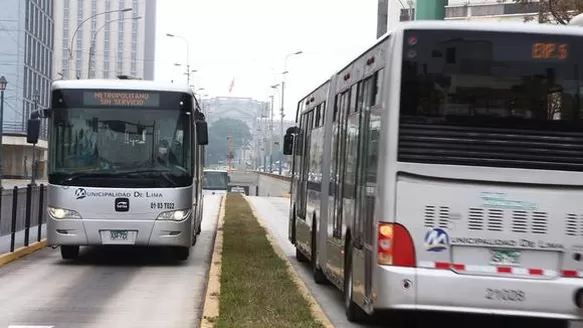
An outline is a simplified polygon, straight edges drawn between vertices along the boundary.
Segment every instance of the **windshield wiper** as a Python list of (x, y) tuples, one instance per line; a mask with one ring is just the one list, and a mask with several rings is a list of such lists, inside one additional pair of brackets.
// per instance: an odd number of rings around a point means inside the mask
[(146, 168), (144, 169), (140, 169), (122, 170), (117, 170), (116, 173), (121, 174), (131, 174), (150, 173), (169, 173), (172, 171), (166, 168)]
[(81, 178), (89, 178), (96, 177), (94, 178), (103, 177), (109, 177), (114, 175), (114, 173), (113, 172), (103, 171), (94, 171), (96, 172), (90, 171), (84, 171), (86, 172), (82, 172), (74, 173), (66, 178), (65, 181), (68, 182)]
[(117, 171), (116, 173), (119, 175), (132, 175), (136, 174), (137, 175), (141, 174), (154, 173), (159, 173), (163, 177), (165, 181), (171, 184), (171, 186), (176, 186), (177, 182), (170, 178), (169, 173), (171, 173), (171, 170), (164, 168), (154, 169), (156, 168), (148, 168), (146, 169), (139, 169), (131, 170)]

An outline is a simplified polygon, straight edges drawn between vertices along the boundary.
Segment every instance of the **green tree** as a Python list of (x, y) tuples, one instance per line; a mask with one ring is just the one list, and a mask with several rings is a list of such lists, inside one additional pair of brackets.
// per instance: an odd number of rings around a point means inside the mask
[[(583, 0), (542, 0), (538, 1), (528, 0), (513, 0), (517, 3), (533, 8), (538, 11), (538, 23), (552, 23), (556, 24), (567, 25), (572, 18), (581, 13), (583, 13)], [(525, 19), (528, 20), (533, 20), (532, 16)]]
[(222, 118), (209, 125), (209, 143), (206, 149), (207, 155), (207, 164), (216, 164), (220, 161), (224, 161), (227, 159), (229, 142), (228, 137), (232, 138), (231, 144), (234, 152), (244, 146), (248, 145), (252, 138), (249, 126), (243, 121), (237, 119), (227, 118)]

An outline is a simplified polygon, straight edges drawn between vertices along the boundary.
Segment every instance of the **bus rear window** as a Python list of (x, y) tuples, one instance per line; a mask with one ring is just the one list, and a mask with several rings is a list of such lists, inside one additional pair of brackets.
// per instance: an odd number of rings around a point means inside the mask
[[(514, 119), (520, 119), (525, 128), (529, 125), (528, 121), (538, 121), (537, 128), (541, 126), (540, 121), (570, 121), (565, 126), (579, 125), (581, 115), (580, 96), (583, 84), (583, 57), (581, 39), (572, 36), (491, 32), (432, 30), (428, 31), (410, 31), (406, 33), (404, 44), (401, 99), (401, 114), (404, 120), (408, 116), (442, 118), (450, 116), (467, 118), (478, 117), (498, 118), (495, 124), (516, 126)], [(556, 130), (556, 123), (551, 127)]]
[(411, 162), (541, 169), (572, 170), (583, 171), (583, 158), (580, 147), (583, 142), (583, 115), (580, 97), (583, 90), (583, 45), (580, 38), (574, 36), (525, 33), (437, 30), (412, 30), (405, 32), (402, 68), (399, 142), (399, 160)]

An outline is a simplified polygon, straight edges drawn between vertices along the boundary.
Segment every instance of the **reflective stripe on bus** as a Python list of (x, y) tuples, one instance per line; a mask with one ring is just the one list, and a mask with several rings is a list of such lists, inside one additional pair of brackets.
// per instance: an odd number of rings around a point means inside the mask
[[(535, 276), (554, 277), (558, 276), (558, 272), (554, 270), (535, 268), (525, 268), (519, 267), (497, 266), (469, 265), (455, 263), (423, 261), (419, 263), (418, 267), (423, 268), (442, 269), (447, 270), (451, 269), (455, 271), (460, 271), (474, 273), (507, 274), (521, 276)], [(575, 277), (579, 278), (583, 277), (583, 271), (575, 270), (562, 270), (561, 275), (565, 277)]]

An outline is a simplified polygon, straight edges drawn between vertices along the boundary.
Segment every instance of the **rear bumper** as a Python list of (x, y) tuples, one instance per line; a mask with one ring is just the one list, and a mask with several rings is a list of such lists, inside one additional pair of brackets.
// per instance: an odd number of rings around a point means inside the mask
[[(373, 290), (376, 294), (376, 299), (373, 298), (374, 308), (380, 310), (419, 310), (466, 313), (532, 317), (579, 321), (583, 320), (583, 310), (575, 306), (575, 295), (579, 289), (583, 288), (583, 279), (571, 278), (559, 278), (548, 280), (509, 278), (469, 275), (461, 275), (449, 270), (393, 267), (376, 267)], [(512, 301), (507, 297), (492, 297), (492, 291), (503, 291), (505, 296), (510, 291)], [(409, 280), (413, 284), (408, 288), (404, 287), (404, 280)], [(523, 297), (516, 297), (516, 291), (522, 292)]]
[[(135, 231), (135, 239), (129, 242), (121, 243), (119, 245), (152, 246), (177, 246), (190, 247), (192, 244), (192, 215), (186, 219), (178, 222), (170, 221), (146, 220), (116, 220), (112, 219), (106, 220), (85, 219), (75, 220), (56, 220), (49, 217), (47, 223), (47, 239), (49, 245), (73, 245), (88, 246), (105, 245), (104, 241), (102, 237), (101, 231), (114, 230), (122, 230)], [(108, 243), (111, 245), (116, 243)]]

